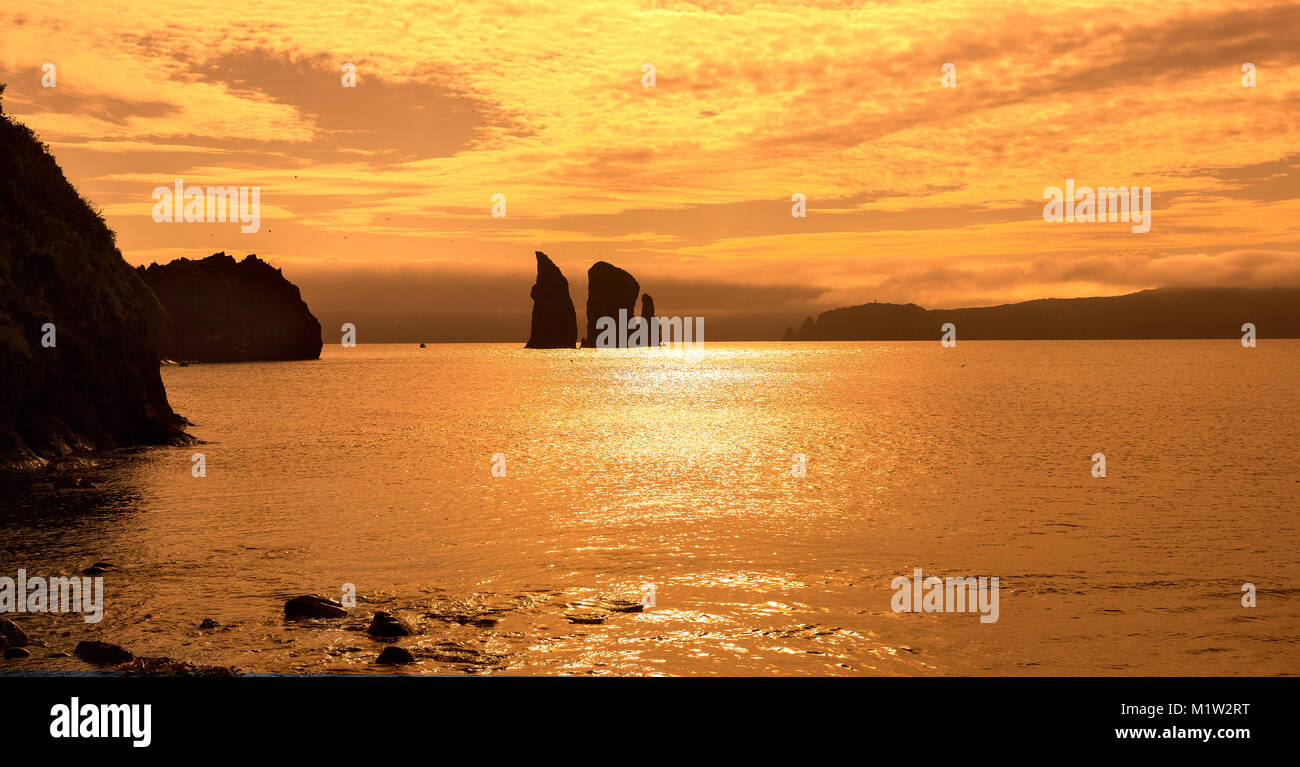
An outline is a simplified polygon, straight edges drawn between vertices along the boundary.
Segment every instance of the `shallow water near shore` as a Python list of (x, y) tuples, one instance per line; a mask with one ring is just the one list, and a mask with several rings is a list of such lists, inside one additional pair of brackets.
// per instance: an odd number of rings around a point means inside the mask
[[(9, 615), (37, 642), (30, 659), (0, 662), (0, 672), (76, 671), (89, 668), (76, 658), (48, 657), (86, 639), (112, 640), (136, 653), (257, 672), (393, 673), (372, 662), (386, 644), (363, 633), (374, 610), (400, 613), (420, 630), (399, 642), (420, 660), (400, 673), (908, 675), (970, 674), (1289, 675), (1300, 672), (1300, 551), (1295, 518), (1300, 487), (1300, 340), (1263, 340), (1253, 350), (1227, 341), (1165, 341), (882, 343), (710, 344), (698, 350), (531, 350), (496, 344), (326, 346), (320, 361), (165, 367), (167, 397), (202, 445), (125, 451), (97, 458), (93, 489), (17, 486), (0, 501), (0, 575), (74, 575), (95, 561), (106, 561), (104, 621), (86, 625), (78, 615)], [(983, 624), (975, 613), (894, 613), (890, 582), (916, 568), (935, 576), (998, 576), (999, 620)], [(340, 597), (343, 584), (354, 584), (359, 604), (345, 620), (286, 622), (282, 604), (299, 593)], [(607, 610), (614, 599), (634, 603), (654, 583), (655, 605), (639, 613)], [(195, 451), (206, 456), (206, 478), (190, 476)], [(1244, 583), (1258, 588), (1258, 606), (1241, 606)], [(1107, 477), (1091, 476), (1096, 452), (1105, 453)], [(806, 455), (806, 477), (792, 476), (794, 455)], [(505, 477), (493, 477), (494, 454), (504, 455)]]

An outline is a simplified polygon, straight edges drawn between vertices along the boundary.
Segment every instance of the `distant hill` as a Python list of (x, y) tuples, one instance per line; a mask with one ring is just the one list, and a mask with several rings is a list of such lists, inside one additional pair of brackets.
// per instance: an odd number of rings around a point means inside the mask
[(1243, 323), (1254, 323), (1259, 338), (1300, 338), (1300, 288), (1164, 288), (1111, 297), (1037, 300), (989, 307), (928, 310), (914, 304), (873, 303), (824, 311), (815, 321), (809, 316), (799, 329), (789, 328), (782, 340), (793, 341), (852, 340), (934, 340), (940, 338), (943, 323), (954, 323), (958, 340), (1036, 340), (1240, 338)]
[(165, 265), (153, 264), (136, 270), (170, 315), (166, 326), (160, 330), (162, 356), (179, 361), (223, 362), (318, 359), (322, 348), (321, 326), (302, 299), (298, 287), (287, 280), (279, 270), (252, 254), (238, 261), (222, 252), (200, 260), (177, 259)]

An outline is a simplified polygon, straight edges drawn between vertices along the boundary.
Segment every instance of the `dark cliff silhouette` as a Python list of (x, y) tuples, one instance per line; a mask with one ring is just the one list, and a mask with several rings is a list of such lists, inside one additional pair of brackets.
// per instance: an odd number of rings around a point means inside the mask
[[(641, 298), (642, 304), (642, 310), (641, 315), (644, 321), (644, 326), (649, 330), (653, 325), (655, 314), (655, 308), (653, 298), (648, 294), (643, 294)], [(656, 346), (660, 344), (661, 340), (647, 336), (646, 346)]]
[(29, 129), (0, 114), (0, 285), (0, 466), (34, 468), (67, 453), (133, 444), (154, 444), (183, 441), (182, 421), (169, 406), (158, 367), (156, 321), (164, 311), (119, 253), (113, 233), (66, 179), (53, 157)]
[(603, 261), (598, 261), (588, 269), (588, 295), (586, 307), (586, 333), (582, 342), (583, 348), (595, 346), (599, 335), (596, 326), (600, 317), (610, 317), (617, 323), (620, 308), (625, 310), (628, 318), (635, 316), (635, 305), (640, 292), (640, 286), (634, 277), (626, 271)]
[(299, 289), (283, 277), (283, 273), (252, 254), (238, 261), (222, 252), (200, 260), (178, 259), (165, 265), (154, 264), (137, 270), (170, 316), (160, 351), (163, 357), (187, 361), (220, 362), (318, 359), (322, 347), (321, 326), (301, 298)]
[(535, 251), (537, 262), (537, 279), (530, 293), (533, 303), (530, 336), (525, 348), (574, 348), (577, 342), (577, 326), (576, 311), (570, 294), (569, 283), (560, 270), (544, 252)]
[(805, 320), (800, 329), (789, 328), (782, 340), (799, 341), (832, 340), (932, 340), (940, 338), (943, 323), (954, 323), (958, 340), (1051, 340), (1241, 338), (1243, 323), (1255, 324), (1257, 338), (1300, 337), (1300, 288), (1165, 288), (1112, 297), (1037, 300), (997, 306), (930, 311), (914, 304), (873, 303), (831, 310)]

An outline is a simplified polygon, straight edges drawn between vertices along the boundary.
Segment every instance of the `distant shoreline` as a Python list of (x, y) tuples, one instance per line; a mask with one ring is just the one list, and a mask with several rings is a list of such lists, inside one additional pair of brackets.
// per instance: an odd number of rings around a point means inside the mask
[(1111, 297), (1044, 299), (988, 307), (928, 310), (914, 304), (874, 303), (836, 309), (806, 319), (800, 328), (788, 328), (782, 341), (879, 341), (936, 340), (945, 335), (961, 340), (1134, 340), (1300, 338), (1300, 288), (1164, 288)]
[[(793, 341), (933, 341), (940, 338), (942, 325), (952, 322), (959, 340), (1114, 340), (1241, 339), (1245, 322), (1253, 324), (1259, 339), (1300, 338), (1300, 287), (1269, 288), (1160, 288), (1121, 295), (1078, 298), (1046, 298), (991, 306), (929, 309), (918, 305), (880, 302), (833, 308), (805, 318), (801, 325), (790, 325), (799, 315), (777, 313), (758, 306), (751, 319), (733, 312), (712, 313), (693, 308), (691, 313), (704, 315), (710, 329), (705, 344), (741, 342), (750, 343)], [(451, 337), (465, 317), (458, 315), (456, 323), (443, 323), (439, 314), (422, 317), (422, 327), (390, 331), (388, 323), (330, 315), (321, 316), (325, 344), (339, 342), (338, 328), (344, 320), (356, 321), (359, 342), (407, 344), (488, 343), (525, 344), (528, 334), (527, 315), (510, 315), (508, 324), (501, 315), (484, 315), (491, 330), (477, 338)]]

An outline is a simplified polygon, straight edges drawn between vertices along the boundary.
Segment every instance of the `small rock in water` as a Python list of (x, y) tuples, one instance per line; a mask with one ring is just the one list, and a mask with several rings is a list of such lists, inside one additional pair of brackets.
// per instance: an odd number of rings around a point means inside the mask
[(399, 617), (383, 611), (375, 612), (371, 623), (366, 632), (373, 636), (385, 637), (408, 636), (415, 634), (415, 629), (410, 623)]
[(74, 650), (75, 655), (89, 663), (100, 665), (115, 665), (129, 662), (133, 660), (134, 656), (131, 652), (115, 644), (99, 641), (80, 641)]
[(591, 625), (602, 624), (606, 621), (606, 616), (592, 613), (580, 613), (576, 614), (570, 614), (566, 616), (570, 623), (575, 624)]
[(198, 627), (201, 629), (214, 629), (220, 627), (219, 623), (213, 619), (209, 618), (205, 618)]
[(135, 659), (122, 670), (128, 676), (170, 677), (215, 676), (229, 677), (235, 675), (235, 671), (229, 667), (221, 666), (199, 666), (183, 661), (179, 661), (165, 657), (143, 657)]
[(449, 641), (438, 643), (440, 644), (426, 655), (429, 659), (439, 663), (465, 665), (482, 669), (500, 661), (502, 657), (484, 651), (475, 647)]
[(624, 613), (641, 613), (644, 609), (644, 605), (641, 601), (619, 600), (610, 600), (603, 606), (610, 611)]
[(385, 648), (376, 659), (375, 663), (389, 665), (402, 665), (414, 663), (414, 657), (407, 649), (394, 645)]
[(27, 649), (20, 647), (6, 647), (3, 652), (4, 659), (19, 659), (29, 657), (30, 653)]
[(11, 620), (0, 618), (0, 647), (10, 646), (13, 647), (21, 647), (25, 646), (29, 643), (29, 639), (25, 632)]
[(469, 625), (480, 628), (493, 628), (499, 621), (499, 619), (468, 615), (464, 614), (457, 614), (449, 620), (460, 625)]
[(285, 603), (284, 610), (286, 617), (293, 618), (330, 618), (343, 617), (347, 615), (347, 611), (340, 602), (313, 595), (303, 595), (289, 600)]

